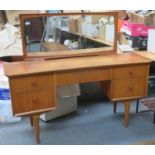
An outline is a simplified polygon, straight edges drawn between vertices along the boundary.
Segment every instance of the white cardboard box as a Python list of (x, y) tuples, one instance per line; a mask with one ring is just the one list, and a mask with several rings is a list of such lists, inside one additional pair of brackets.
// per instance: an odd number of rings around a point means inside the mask
[(80, 89), (78, 84), (74, 84), (76, 85), (72, 85), (60, 87), (57, 90), (57, 105), (55, 110), (42, 114), (40, 117), (43, 121), (46, 121), (51, 120), (55, 118), (60, 117), (64, 115), (68, 114), (77, 110), (77, 96), (81, 95), (80, 94)]
[(55, 110), (51, 111), (41, 115), (40, 118), (44, 121), (48, 121), (58, 117), (60, 117), (67, 114), (71, 113), (77, 110), (77, 96), (72, 96), (70, 97), (62, 98), (58, 98), (57, 101), (57, 106)]
[(147, 51), (154, 53), (155, 53), (155, 46), (154, 42), (155, 38), (155, 30), (153, 29), (149, 29), (148, 32), (148, 38)]

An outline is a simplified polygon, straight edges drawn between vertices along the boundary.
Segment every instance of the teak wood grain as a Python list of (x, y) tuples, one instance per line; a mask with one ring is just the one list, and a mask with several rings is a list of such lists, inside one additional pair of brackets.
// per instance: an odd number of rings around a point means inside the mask
[(149, 65), (137, 65), (135, 66), (127, 66), (121, 67), (123, 66), (119, 67), (118, 67), (114, 69), (113, 70), (113, 77), (114, 79), (127, 78), (137, 77), (146, 76), (148, 73)]
[[(44, 112), (55, 109), (56, 107), (56, 89), (58, 85), (63, 85), (70, 84), (87, 82), (100, 81), (102, 90), (107, 94), (112, 101), (114, 101), (114, 112), (116, 112), (117, 101), (124, 101), (124, 124), (126, 128), (128, 126), (130, 106), (132, 100), (142, 97), (147, 95), (147, 85), (149, 73), (149, 65), (153, 59), (149, 59), (142, 55), (134, 53), (124, 54), (117, 54), (117, 21), (118, 13), (112, 12), (105, 12), (103, 13), (74, 13), (74, 15), (103, 15), (114, 16), (115, 32), (113, 49), (110, 47), (91, 49), (86, 49), (82, 50), (74, 51), (76, 53), (69, 52), (68, 50), (61, 52), (52, 51), (45, 54), (45, 52), (41, 53), (36, 52), (35, 55), (31, 54), (30, 58), (34, 58), (30, 60), (25, 47), (24, 28), (24, 22), (25, 18), (47, 17), (52, 15), (55, 16), (73, 15), (73, 13), (59, 14), (38, 14), (20, 15), (22, 41), (24, 57), (27, 61), (8, 63), (4, 64), (5, 75), (9, 77), (10, 90), (11, 94), (12, 104), (13, 110), (13, 114), (17, 116), (23, 116), (27, 115), (31, 117), (31, 122), (35, 130), (36, 141), (38, 144), (40, 140), (39, 125), (39, 115)], [(43, 58), (40, 57), (46, 57), (46, 60)]]
[(154, 52), (144, 51), (136, 51), (138, 52), (133, 52), (136, 54), (143, 57), (148, 59), (152, 61), (155, 61), (155, 53)]
[(139, 64), (150, 63), (151, 61), (147, 59), (137, 55), (137, 54), (132, 53), (130, 54), (116, 54), (100, 56), (83, 57), (77, 58), (69, 58), (52, 60), (48, 60), (38, 59), (31, 61), (26, 61), (10, 63), (5, 63), (4, 66), (5, 70), (5, 74), (9, 77), (18, 76), (22, 75), (22, 76), (26, 75), (35, 74), (41, 74), (49, 72), (55, 72), (55, 73), (63, 71), (68, 71), (81, 69), (98, 68), (102, 67), (104, 68), (108, 68), (116, 66), (121, 66)]
[(64, 72), (56, 73), (56, 84), (61, 86), (62, 85), (73, 84), (78, 83), (76, 84), (81, 83), (85, 83), (99, 81), (107, 80), (111, 80), (112, 76), (111, 78), (111, 70), (109, 69), (101, 69), (103, 68), (99, 69), (98, 68), (96, 69), (86, 69), (74, 71)]
[(53, 74), (49, 74), (45, 75), (20, 77), (15, 77), (9, 80), (11, 93), (11, 97), (13, 105), (13, 114), (17, 116), (21, 116), (35, 113), (35, 111), (38, 112), (42, 112), (51, 110), (55, 108), (56, 106), (56, 93), (55, 95), (56, 89), (55, 82), (55, 78)]
[[(54, 60), (37, 60), (20, 62), (10, 63), (5, 63), (4, 66), (5, 70), (5, 74), (9, 77), (10, 88), (12, 101), (13, 111), (13, 115), (19, 116), (32, 115), (32, 122), (34, 126), (36, 135), (36, 141), (39, 142), (39, 129), (38, 127), (39, 123), (38, 117), (39, 113), (42, 113), (56, 108), (56, 87), (58, 86), (77, 83), (83, 83), (96, 81), (100, 81), (102, 84), (102, 89), (106, 89), (106, 93), (110, 99), (116, 103), (117, 101), (123, 101), (125, 108), (124, 124), (126, 128), (128, 125), (129, 112), (130, 108), (130, 103), (133, 99), (137, 99), (143, 97), (147, 95), (147, 85), (149, 73), (149, 65), (151, 61), (147, 59), (136, 54), (132, 53), (133, 54), (117, 54), (101, 56), (97, 56), (76, 58), (70, 58)], [(115, 105), (114, 112), (116, 111), (116, 104)], [(103, 83), (106, 82), (106, 85)]]

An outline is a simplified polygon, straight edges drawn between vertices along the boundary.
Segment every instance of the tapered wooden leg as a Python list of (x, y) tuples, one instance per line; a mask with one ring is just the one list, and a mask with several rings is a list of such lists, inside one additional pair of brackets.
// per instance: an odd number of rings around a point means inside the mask
[(128, 127), (129, 117), (130, 106), (130, 102), (128, 101), (124, 103), (124, 110), (125, 114), (124, 119), (124, 126), (127, 127)]
[(116, 113), (117, 109), (117, 102), (113, 102), (113, 113)]
[(136, 113), (138, 113), (139, 107), (139, 99), (137, 99), (136, 108)]
[(155, 111), (153, 111), (153, 122), (155, 125)]
[(33, 128), (33, 119), (31, 115), (30, 117), (30, 123)]
[(36, 142), (38, 145), (40, 142), (40, 134), (39, 121), (39, 115), (34, 115), (32, 116), (34, 129)]

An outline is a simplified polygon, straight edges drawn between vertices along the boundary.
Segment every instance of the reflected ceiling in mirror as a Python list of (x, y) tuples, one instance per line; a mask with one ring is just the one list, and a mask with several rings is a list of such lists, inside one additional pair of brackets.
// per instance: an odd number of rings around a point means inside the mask
[(32, 57), (49, 57), (54, 58), (79, 56), (92, 55), (115, 52), (116, 48), (116, 30), (117, 12), (108, 12), (106, 13), (85, 13), (79, 14), (81, 13), (66, 14), (40, 14), (22, 15), (20, 16), (21, 22), (21, 26), (23, 46), (24, 54), (25, 58)]

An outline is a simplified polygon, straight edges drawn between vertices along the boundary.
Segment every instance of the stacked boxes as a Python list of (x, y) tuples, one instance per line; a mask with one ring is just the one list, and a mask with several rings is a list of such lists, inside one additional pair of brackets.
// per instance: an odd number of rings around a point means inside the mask
[(20, 117), (16, 118), (18, 117), (13, 117), (12, 112), (11, 101), (9, 88), (9, 84), (8, 79), (4, 74), (3, 66), (1, 62), (0, 63), (0, 122), (6, 123), (11, 122), (17, 122), (21, 120), (21, 118)]
[(77, 110), (77, 96), (81, 95), (80, 94), (80, 92), (79, 85), (75, 84), (76, 85), (71, 85), (58, 87), (57, 92), (57, 105), (55, 110), (51, 111), (41, 115), (40, 118), (44, 121), (48, 121), (54, 119), (73, 112)]
[(22, 14), (28, 14), (35, 13), (39, 13), (39, 11), (35, 10), (6, 10), (6, 14), (8, 23), (12, 25), (19, 25), (20, 24), (19, 15)]
[(78, 19), (70, 19), (69, 22), (69, 31), (74, 33), (78, 33)]
[(121, 32), (124, 32), (126, 36), (126, 38), (129, 42), (129, 45), (131, 45), (131, 47), (136, 48), (140, 50), (146, 50), (147, 48), (148, 37), (148, 33), (149, 29), (155, 29), (155, 25), (152, 23), (153, 24), (147, 22), (147, 26), (146, 24), (146, 21), (151, 20), (147, 19), (151, 17), (150, 16), (144, 17), (142, 19), (142, 16), (138, 16), (138, 14), (136, 17), (135, 13), (132, 13), (132, 16), (130, 13), (130, 19), (128, 20), (122, 20)]
[(129, 19), (131, 22), (138, 24), (143, 24), (147, 26), (155, 26), (155, 11), (143, 10), (145, 11), (139, 10), (137, 11), (133, 11), (128, 13)]

